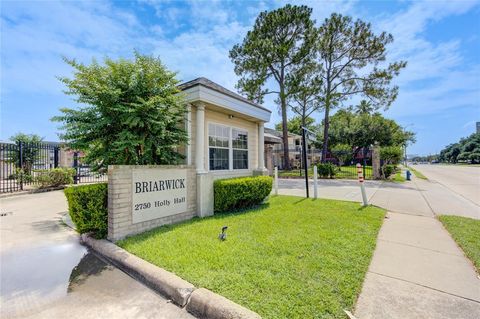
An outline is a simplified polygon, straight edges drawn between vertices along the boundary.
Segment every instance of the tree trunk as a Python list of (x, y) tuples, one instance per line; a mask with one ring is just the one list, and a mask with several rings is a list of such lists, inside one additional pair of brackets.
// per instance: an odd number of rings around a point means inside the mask
[(327, 101), (325, 108), (324, 128), (324, 133), (322, 149), (322, 160), (321, 158), (322, 163), (325, 163), (328, 150), (328, 140), (329, 120), (329, 102)]
[(287, 115), (287, 109), (286, 102), (284, 94), (284, 89), (282, 84), (280, 87), (280, 99), (281, 103), (282, 119), (283, 142), (283, 144), (284, 163), (285, 163), (284, 169), (287, 170), (291, 170), (289, 155), (288, 135), (287, 120), (288, 122)]

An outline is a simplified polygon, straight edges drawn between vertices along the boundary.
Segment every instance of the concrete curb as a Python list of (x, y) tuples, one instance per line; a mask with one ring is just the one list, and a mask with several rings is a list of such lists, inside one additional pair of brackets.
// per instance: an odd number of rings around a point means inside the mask
[(235, 303), (228, 299), (212, 292), (204, 288), (199, 288), (192, 292), (190, 299), (186, 307), (187, 311), (201, 318), (216, 319), (261, 319), (261, 317), (256, 313)]
[(61, 190), (66, 188), (66, 186), (59, 186), (57, 187), (39, 188), (29, 189), (31, 190), (26, 190), (0, 194), (0, 198), (9, 198), (11, 197), (25, 195), (34, 194), (47, 192)]
[(178, 305), (182, 307), (186, 306), (186, 310), (191, 313), (200, 318), (211, 319), (261, 319), (261, 317), (256, 313), (204, 288), (198, 288), (174, 274), (152, 264), (130, 253), (107, 240), (98, 240), (91, 237), (87, 234), (81, 234), (81, 242), (110, 261), (116, 266), (144, 283), (148, 286), (170, 299)]

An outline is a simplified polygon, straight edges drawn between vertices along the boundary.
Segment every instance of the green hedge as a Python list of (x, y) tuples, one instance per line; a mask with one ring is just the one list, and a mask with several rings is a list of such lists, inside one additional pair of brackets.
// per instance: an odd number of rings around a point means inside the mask
[(387, 164), (389, 165), (385, 165), (384, 170), (385, 179), (386, 178), (388, 178), (397, 171), (397, 169), (396, 165), (392, 164)]
[(254, 177), (246, 177), (226, 179), (216, 180), (214, 183), (214, 211), (219, 212), (250, 207), (261, 203), (270, 193), (272, 189), (272, 178), (268, 176), (256, 176)]
[(84, 185), (80, 186), (70, 187), (64, 190), (64, 192), (67, 198), (70, 216), (79, 233), (93, 232), (96, 238), (105, 238), (107, 234), (108, 222), (108, 212), (107, 205), (108, 187), (106, 182), (101, 184)]

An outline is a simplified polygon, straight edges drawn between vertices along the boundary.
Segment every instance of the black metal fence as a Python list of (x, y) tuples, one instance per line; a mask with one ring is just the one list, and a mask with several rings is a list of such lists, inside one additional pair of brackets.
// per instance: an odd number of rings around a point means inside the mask
[(107, 181), (107, 175), (105, 171), (95, 171), (88, 165), (82, 163), (82, 158), (79, 152), (74, 152), (73, 157), (73, 167), (76, 171), (74, 178), (74, 184), (85, 183), (92, 183), (103, 182)]
[[(335, 173), (335, 178), (354, 179), (358, 178), (356, 165), (359, 163), (362, 165), (364, 178), (367, 179), (373, 179), (372, 162), (372, 149), (361, 149), (354, 153), (351, 151), (344, 151), (328, 152), (326, 162), (334, 164), (336, 166)], [(302, 152), (300, 147), (294, 149), (290, 149), (290, 164), (293, 169), (290, 171), (280, 171), (280, 177), (297, 178), (304, 176), (303, 162), (301, 159)], [(311, 149), (307, 151), (307, 158), (309, 170), (309, 175), (313, 177), (313, 166), (319, 164), (320, 164), (322, 156), (321, 151), (316, 149)], [(276, 159), (276, 162), (274, 159), (274, 165), (278, 165), (281, 169), (283, 166), (283, 161)], [(274, 156), (278, 156), (284, 150), (274, 150)]]
[(75, 169), (74, 183), (91, 183), (107, 181), (107, 175), (97, 172), (93, 172), (90, 167), (81, 163), (81, 157), (78, 152), (73, 152), (73, 157), (69, 156), (70, 152), (63, 148), (61, 144), (57, 143), (8, 143), (2, 142), (0, 145), (0, 193), (6, 193), (30, 189), (36, 186), (38, 176), (48, 170), (59, 167), (71, 167)]

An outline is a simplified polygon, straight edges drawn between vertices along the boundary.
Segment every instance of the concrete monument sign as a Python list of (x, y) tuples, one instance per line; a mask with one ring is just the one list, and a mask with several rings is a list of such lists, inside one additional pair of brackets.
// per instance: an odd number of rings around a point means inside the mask
[(187, 185), (190, 181), (187, 180), (187, 169), (171, 169), (167, 170), (132, 170), (132, 219), (133, 223), (137, 223), (151, 220), (181, 213), (187, 211)]

